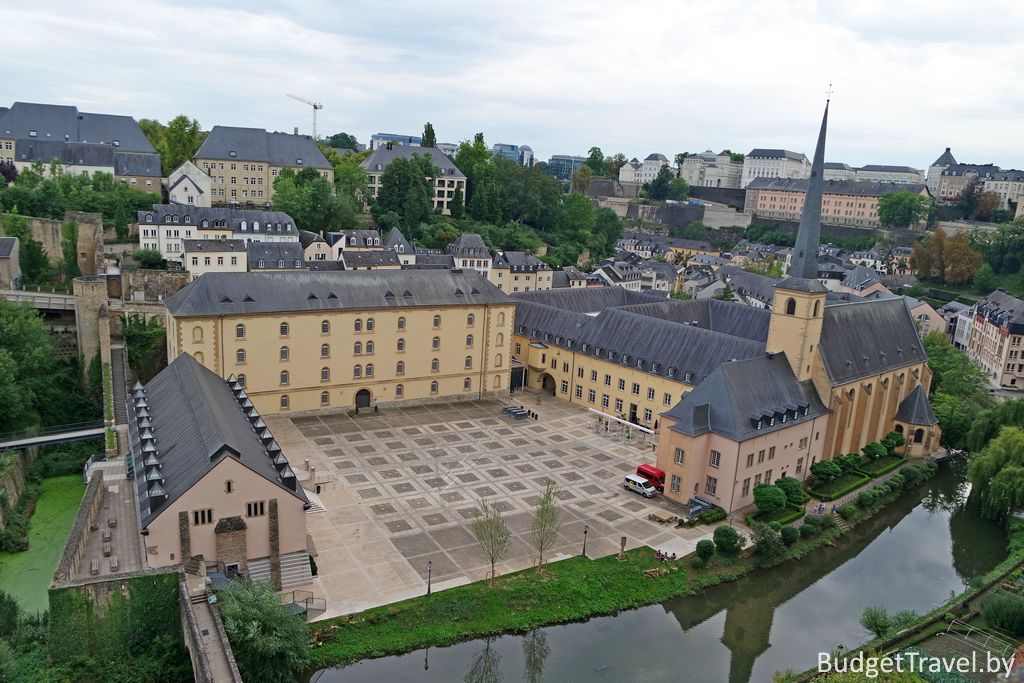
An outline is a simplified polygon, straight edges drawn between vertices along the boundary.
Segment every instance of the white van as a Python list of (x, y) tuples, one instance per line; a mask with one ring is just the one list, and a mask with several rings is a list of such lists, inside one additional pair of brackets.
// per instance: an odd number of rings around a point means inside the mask
[(625, 489), (633, 491), (642, 495), (648, 498), (653, 497), (657, 491), (653, 484), (647, 479), (634, 474), (629, 474), (624, 477), (623, 486)]

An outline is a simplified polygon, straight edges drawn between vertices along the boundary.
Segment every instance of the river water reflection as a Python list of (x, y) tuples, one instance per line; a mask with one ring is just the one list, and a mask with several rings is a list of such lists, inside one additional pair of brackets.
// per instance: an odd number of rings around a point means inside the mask
[(800, 670), (814, 665), (818, 651), (828, 651), (840, 644), (854, 646), (870, 636), (857, 622), (863, 607), (875, 604), (894, 610), (928, 611), (1005, 558), (1005, 538), (999, 525), (981, 519), (975, 506), (968, 503), (962, 463), (946, 467), (915, 496), (908, 496), (843, 537), (836, 547), (707, 591), (704, 595), (688, 597), (582, 623), (544, 628), (526, 636), (507, 636), (356, 663), (348, 667), (318, 672), (310, 679), (320, 683), (441, 682), (545, 681), (570, 682), (607, 681), (740, 683), (770, 681), (774, 672), (789, 668)]

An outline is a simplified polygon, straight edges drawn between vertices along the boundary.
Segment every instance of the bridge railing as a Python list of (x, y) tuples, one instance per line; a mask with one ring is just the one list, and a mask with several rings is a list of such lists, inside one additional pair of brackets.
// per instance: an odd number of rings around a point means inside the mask
[(44, 437), (59, 434), (81, 431), (103, 427), (105, 423), (101, 420), (94, 420), (83, 422), (60, 425), (43, 428), (37, 427), (32, 427), (17, 431), (4, 434), (0, 434), (0, 444), (13, 441), (31, 438)]

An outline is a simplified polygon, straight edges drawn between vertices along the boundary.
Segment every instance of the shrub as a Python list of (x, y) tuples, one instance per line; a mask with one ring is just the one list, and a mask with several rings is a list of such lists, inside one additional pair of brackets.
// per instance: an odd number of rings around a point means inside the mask
[(309, 665), (308, 634), (303, 619), (280, 608), (278, 597), (267, 583), (254, 583), (245, 580), (233, 581), (229, 587), (219, 593), (221, 611), (225, 628), (244, 680), (289, 681)]
[(837, 524), (833, 514), (829, 513), (818, 517), (819, 521), (818, 525), (822, 530), (834, 528), (838, 525)]
[(862, 451), (867, 458), (871, 460), (876, 460), (884, 456), (888, 455), (888, 450), (885, 446), (878, 442), (872, 442), (863, 447)]
[(833, 460), (841, 468), (843, 472), (849, 472), (859, 467), (862, 463), (862, 459), (860, 455), (856, 453), (849, 453), (836, 456)]
[(805, 522), (800, 528), (800, 533), (801, 537), (806, 538), (810, 538), (815, 536), (819, 534), (819, 529), (816, 525), (812, 524), (808, 524)]
[(866, 509), (870, 507), (875, 503), (876, 497), (874, 490), (868, 490), (862, 492), (856, 497), (856, 505), (862, 509)]
[(754, 498), (755, 504), (761, 513), (770, 514), (783, 510), (787, 503), (787, 496), (785, 492), (777, 486), (770, 484), (762, 484), (755, 487), (754, 492)]
[(788, 557), (788, 552), (779, 532), (773, 530), (770, 526), (762, 524), (755, 524), (752, 530), (751, 539), (758, 557), (766, 564), (775, 564)]
[(1003, 593), (994, 593), (987, 596), (982, 600), (981, 607), (982, 614), (989, 623), (1016, 635), (1024, 634), (1024, 599)]
[(728, 526), (721, 526), (716, 528), (713, 536), (714, 540), (714, 544), (718, 552), (724, 555), (735, 555), (741, 550), (745, 543), (745, 538), (740, 535), (736, 530)]
[(698, 557), (704, 561), (706, 561), (714, 555), (715, 551), (715, 543), (710, 540), (705, 539), (700, 541), (696, 544), (696, 553)]
[(703, 570), (706, 566), (707, 563), (705, 558), (698, 556), (691, 559), (691, 567), (696, 570)]
[(799, 539), (800, 533), (796, 527), (790, 525), (786, 525), (781, 528), (780, 532), (782, 540), (786, 545), (791, 545)]
[(892, 431), (883, 438), (882, 443), (888, 450), (891, 453), (897, 448), (902, 446), (906, 443), (904, 435), (898, 432)]
[(855, 517), (857, 513), (857, 508), (854, 504), (848, 503), (839, 507), (837, 511), (843, 518), (849, 520)]
[(723, 509), (715, 507), (705, 510), (698, 515), (698, 520), (703, 523), (709, 524), (724, 520), (726, 518), (726, 514)]
[(860, 617), (859, 622), (865, 629), (873, 633), (876, 639), (884, 638), (894, 627), (893, 620), (885, 608), (877, 606), (869, 606), (864, 609)]
[(779, 479), (775, 482), (775, 486), (782, 490), (785, 494), (788, 502), (793, 505), (801, 505), (809, 499), (809, 495), (804, 491), (802, 483), (794, 477), (784, 476)]
[(895, 474), (888, 480), (902, 489), (905, 485), (907, 479), (901, 474)]
[(818, 479), (824, 481), (831, 481), (838, 478), (842, 475), (842, 468), (837, 464), (829, 460), (825, 460), (813, 464), (810, 468), (813, 475)]

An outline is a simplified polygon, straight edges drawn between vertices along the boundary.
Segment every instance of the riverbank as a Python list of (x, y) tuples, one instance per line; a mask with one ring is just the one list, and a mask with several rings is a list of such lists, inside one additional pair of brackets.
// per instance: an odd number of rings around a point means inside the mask
[(16, 598), (25, 612), (45, 611), (48, 607), (47, 593), (52, 576), (68, 535), (85, 487), (80, 474), (43, 479), (28, 533), (28, 549), (22, 552), (0, 553), (0, 588)]

